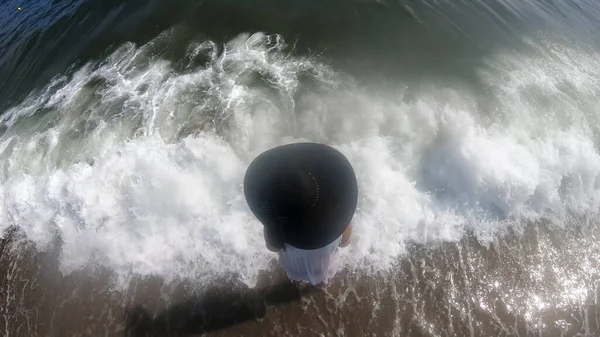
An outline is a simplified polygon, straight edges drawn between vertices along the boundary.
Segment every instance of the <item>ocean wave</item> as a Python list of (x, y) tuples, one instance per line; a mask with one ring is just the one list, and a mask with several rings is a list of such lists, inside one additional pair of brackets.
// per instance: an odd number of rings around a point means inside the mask
[[(56, 77), (40, 94), (22, 102), (2, 115), (0, 127), (5, 130), (0, 139), (0, 230), (5, 236), (10, 228), (17, 228), (42, 251), (60, 239), (60, 267), (64, 274), (97, 264), (126, 279), (132, 275), (158, 275), (167, 279), (188, 278), (202, 282), (235, 272), (248, 284), (255, 281), (259, 271), (265, 269), (273, 256), (265, 250), (259, 224), (251, 215), (242, 197), (242, 179), (247, 164), (263, 150), (284, 143), (307, 140), (329, 143), (347, 155), (357, 171), (361, 193), (353, 245), (342, 253), (347, 269), (388, 270), (411, 242), (425, 245), (460, 240), (468, 230), (484, 241), (527, 222), (548, 219), (559, 227), (571, 215), (594, 217), (600, 203), (600, 157), (595, 142), (597, 115), (592, 111), (600, 88), (595, 82), (598, 58), (592, 51), (556, 47), (552, 58), (506, 50), (489, 57), (477, 73), (484, 90), (459, 83), (425, 85), (399, 81), (395, 87), (367, 85), (328, 65), (322, 58), (293, 55), (280, 35), (242, 34), (221, 47), (215, 42), (200, 40), (190, 43), (177, 63), (154, 52), (177, 32), (172, 28), (144, 46), (126, 43), (104, 60), (89, 63), (70, 75)], [(550, 44), (531, 44), (546, 51)]]

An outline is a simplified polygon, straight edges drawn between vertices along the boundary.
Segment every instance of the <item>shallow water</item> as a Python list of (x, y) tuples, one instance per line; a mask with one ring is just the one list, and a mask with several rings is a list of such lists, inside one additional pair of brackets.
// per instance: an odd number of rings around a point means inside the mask
[[(252, 303), (239, 317), (264, 316), (255, 306), (265, 295), (270, 306), (262, 320), (220, 329), (216, 334), (495, 336), (530, 335), (597, 335), (596, 217), (600, 199), (597, 98), (600, 93), (596, 15), (600, 9), (594, 2), (387, 2), (360, 1), (239, 3), (235, 2), (110, 3), (38, 1), (16, 13), (10, 1), (2, 5), (2, 16), (0, 74), (7, 78), (0, 90), (4, 111), (0, 118), (0, 232), (3, 239), (2, 311), (6, 335), (112, 335), (126, 331), (125, 310), (142, 304), (151, 312), (194, 297), (226, 279), (236, 279), (219, 289), (244, 289), (242, 303)], [(270, 296), (269, 286), (282, 281), (271, 254), (265, 249), (260, 227), (243, 200), (241, 183), (246, 166), (258, 154), (271, 146), (305, 140), (328, 143), (345, 153), (356, 169), (361, 193), (352, 244), (343, 253), (344, 271), (326, 291), (311, 292), (300, 299), (291, 287)], [(239, 296), (237, 290), (208, 302)]]

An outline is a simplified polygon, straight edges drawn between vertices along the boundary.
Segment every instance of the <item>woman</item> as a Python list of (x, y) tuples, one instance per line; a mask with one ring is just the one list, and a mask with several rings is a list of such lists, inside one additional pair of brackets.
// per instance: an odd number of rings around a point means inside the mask
[(245, 197), (251, 210), (264, 226), (264, 233), (267, 249), (279, 253), (280, 264), (290, 278), (296, 281), (306, 281), (314, 285), (327, 282), (337, 272), (337, 256), (338, 248), (347, 246), (350, 241), (352, 227), (350, 223), (356, 210), (358, 195), (357, 179), (350, 163), (340, 152), (324, 144), (308, 143), (297, 143), (277, 147), (264, 152), (252, 162), (247, 170), (244, 182)]

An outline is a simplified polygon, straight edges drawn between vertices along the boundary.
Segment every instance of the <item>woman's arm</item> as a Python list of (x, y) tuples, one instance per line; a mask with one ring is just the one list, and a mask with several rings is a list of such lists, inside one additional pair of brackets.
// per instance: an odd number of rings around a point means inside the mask
[(265, 242), (267, 249), (273, 252), (277, 252), (281, 250), (281, 248), (278, 248), (271, 244), (269, 239), (269, 235), (266, 227), (263, 227), (263, 234), (265, 241)]
[(352, 224), (349, 224), (342, 235), (342, 239), (339, 245), (339, 247), (344, 247), (348, 246), (351, 240), (352, 228)]

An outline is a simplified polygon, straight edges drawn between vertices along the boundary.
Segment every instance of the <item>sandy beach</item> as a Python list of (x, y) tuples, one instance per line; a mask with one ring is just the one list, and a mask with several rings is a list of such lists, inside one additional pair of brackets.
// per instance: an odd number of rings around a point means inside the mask
[(323, 289), (296, 286), (288, 282), (278, 269), (263, 274), (257, 287), (249, 288), (229, 279), (207, 286), (187, 281), (165, 284), (158, 278), (132, 281), (127, 291), (112, 291), (108, 273), (84, 271), (63, 276), (54, 268), (56, 257), (53, 253), (36, 253), (31, 249), (23, 248), (13, 251), (8, 240), (3, 241), (1, 259), (1, 310), (3, 318), (0, 331), (8, 331), (5, 336), (105, 336), (274, 336), (597, 336), (599, 331), (597, 304), (598, 273), (588, 278), (579, 278), (587, 267), (597, 268), (598, 244), (589, 242), (589, 235), (573, 234), (559, 239), (554, 232), (543, 228), (529, 229), (521, 240), (511, 236), (484, 247), (471, 237), (454, 244), (444, 244), (434, 248), (413, 247), (407, 256), (399, 260), (397, 272), (370, 276), (344, 271), (337, 275), (335, 281)]

